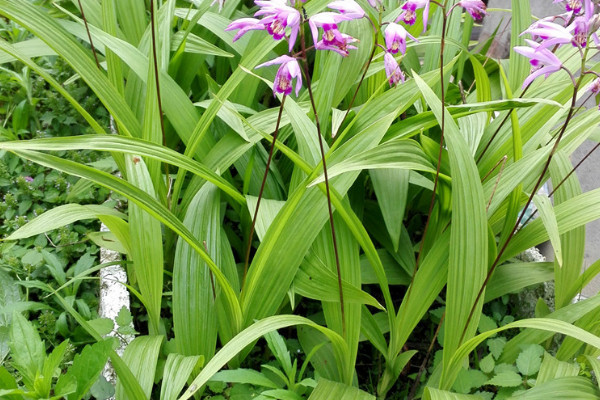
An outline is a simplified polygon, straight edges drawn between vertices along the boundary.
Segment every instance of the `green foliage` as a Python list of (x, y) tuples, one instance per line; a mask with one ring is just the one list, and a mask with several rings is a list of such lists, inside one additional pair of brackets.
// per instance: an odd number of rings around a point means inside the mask
[[(87, 395), (106, 398), (111, 390), (96, 376), (108, 357), (118, 373), (117, 398), (191, 398), (209, 390), (213, 399), (373, 398), (354, 384), (382, 398), (389, 394), (439, 399), (537, 397), (562, 389), (571, 398), (596, 394), (590, 375), (599, 368), (592, 362), (581, 377), (574, 364), (550, 356), (547, 341), (556, 331), (599, 348), (600, 337), (589, 316), (600, 307), (598, 298), (569, 305), (576, 288), (593, 277), (580, 274), (584, 225), (599, 217), (600, 191), (582, 193), (573, 175), (554, 199), (533, 197), (547, 177), (558, 183), (569, 173), (568, 157), (600, 124), (597, 110), (569, 110), (574, 84), (566, 74), (551, 74), (543, 86), (536, 81), (526, 93), (519, 89), (529, 67), (526, 60), (512, 50), (508, 67), (467, 46), (472, 23), (462, 24), (457, 0), (446, 1), (451, 14), (438, 5), (431, 6), (429, 37), (420, 37), (399, 60), (409, 79), (400, 87), (387, 89), (379, 35), (365, 19), (339, 24), (361, 42), (347, 57), (320, 51), (299, 57), (311, 73), (298, 97), (272, 98), (273, 68), (254, 69), (286, 49), (262, 30), (251, 30), (236, 42), (227, 27), (233, 19), (254, 12), (242, 1), (228, 0), (219, 14), (208, 2), (111, 0), (81, 2), (62, 1), (50, 11), (46, 2), (0, 1), (3, 64), (0, 80), (7, 83), (2, 105), (5, 118), (0, 145), (0, 214), (3, 218), (0, 266), (20, 288), (1, 288), (0, 307), (41, 316), (37, 329), (18, 313), (0, 314), (0, 350), (9, 346), (18, 381), (1, 368), (2, 395), (17, 396), (26, 391), (49, 398), (56, 369), (72, 352), (59, 336), (77, 344), (98, 341), (80, 351), (54, 388), (69, 400)], [(127, 257), (129, 289), (135, 296), (132, 311), (122, 308), (116, 320), (119, 335), (139, 334), (120, 358), (100, 336), (114, 329), (114, 322), (97, 318), (95, 291), (90, 275), (96, 271), (97, 244), (117, 249)], [(556, 310), (538, 307), (541, 318), (515, 321), (506, 295), (552, 279), (556, 280)], [(515, 258), (522, 251), (549, 239), (558, 263), (521, 262)], [(529, 1), (514, 1), (511, 39), (517, 45), (530, 21)], [(275, 360), (260, 367), (245, 364), (261, 336)], [(399, 6), (385, 0), (380, 8), (367, 10), (374, 24), (396, 19)], [(298, 343), (306, 357), (293, 356), (280, 330), (298, 325)], [(522, 208), (534, 199), (542, 217), (517, 230)], [(565, 69), (580, 68), (577, 49), (563, 47), (557, 51)], [(314, 0), (294, 5), (309, 17), (327, 9), (327, 0)], [(592, 353), (566, 341), (564, 353)], [(97, 235), (97, 217), (109, 227), (110, 233)], [(110, 191), (112, 199), (127, 199), (127, 217), (116, 200), (105, 201)], [(582, 90), (592, 77), (582, 73), (576, 87)], [(409, 28), (415, 36), (424, 27)]]

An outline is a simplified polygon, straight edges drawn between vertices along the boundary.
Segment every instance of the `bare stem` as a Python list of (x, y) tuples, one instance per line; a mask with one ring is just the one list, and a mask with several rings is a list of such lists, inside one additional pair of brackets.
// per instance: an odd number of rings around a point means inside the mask
[(84, 10), (81, 3), (81, 0), (78, 0), (78, 3), (80, 11), (86, 30), (86, 31), (90, 45), (95, 61), (96, 65), (98, 69), (101, 69), (96, 50), (92, 39), (87, 20), (85, 16)]
[(306, 59), (306, 47), (305, 42), (304, 27), (300, 30), (301, 36), (300, 42), (303, 56), (303, 60), (302, 64), (307, 88), (313, 111), (318, 136), (325, 183), (328, 209), (331, 232), (337, 273), (341, 315), (341, 319), (343, 335), (346, 336), (346, 325), (341, 270), (334, 222), (328, 175), (323, 140), (320, 124), (311, 84), (311, 80)]
[[(445, 99), (444, 72), (444, 59), (445, 37), (448, 15), (443, 12), (443, 20), (441, 40), (440, 51), (440, 77), (441, 91), (442, 113), (440, 126), (441, 130), (440, 142), (438, 156), (436, 171), (430, 204), (427, 218), (423, 234), (419, 248), (419, 252), (417, 258), (411, 282), (413, 281), (417, 271), (422, 254), (435, 202), (441, 165), (443, 151), (445, 127), (445, 115), (446, 113), (444, 109)], [(443, 8), (445, 6), (439, 5)]]
[(579, 80), (574, 87), (571, 105), (569, 112), (545, 164), (539, 177), (527, 201), (514, 226), (509, 236), (498, 253), (490, 269), (489, 270), (483, 283), (471, 308), (469, 315), (462, 332), (460, 342), (462, 342), (475, 311), (476, 307), (479, 302), (488, 283), (493, 273), (497, 267), (502, 256), (506, 250), (510, 242), (514, 237), (516, 232), (524, 217), (526, 209), (528, 208), (542, 183), (545, 175), (549, 168), (553, 156), (557, 150), (563, 136), (574, 113), (578, 89), (583, 77), (582, 74)]
[(250, 232), (247, 243), (245, 256), (243, 277), (242, 282), (242, 289), (243, 289), (246, 279), (249, 264), (250, 252), (255, 230), (255, 226), (260, 205), (262, 199), (267, 178), (270, 167), (279, 130), (283, 110), (285, 102), (287, 96), (284, 94), (282, 98), (274, 132), (264, 173), (259, 192), (256, 206), (252, 220)]
[[(157, 101), (163, 147), (166, 147), (166, 139), (161, 96), (158, 64), (157, 55), (156, 34), (155, 17), (154, 0), (150, 0), (151, 24), (151, 37), (152, 41), (153, 63), (155, 83), (157, 94)], [(167, 163), (164, 163), (165, 177), (167, 184), (167, 193), (170, 193), (171, 181), (169, 174), (169, 168)], [(168, 206), (169, 210), (171, 208), (170, 199), (167, 197)]]
[[(377, 34), (378, 34), (376, 29), (374, 29), (374, 39), (373, 48), (369, 58), (364, 68), (364, 71), (355, 91), (342, 120), (335, 132), (332, 132), (332, 139), (333, 139), (332, 143), (334, 143), (338, 136), (339, 130), (342, 126), (350, 112), (362, 84), (365, 78), (369, 68), (371, 64), (377, 48)], [(370, 19), (368, 20), (372, 23)]]

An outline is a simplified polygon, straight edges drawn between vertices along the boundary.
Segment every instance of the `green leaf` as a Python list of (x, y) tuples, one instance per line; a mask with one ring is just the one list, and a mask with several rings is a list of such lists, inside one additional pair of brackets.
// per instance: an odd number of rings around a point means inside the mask
[(356, 400), (375, 400), (375, 396), (368, 394), (368, 393), (351, 386), (345, 385), (341, 383), (331, 381), (324, 379), (320, 379), (308, 400), (328, 400), (333, 399)]
[(491, 354), (497, 359), (499, 358), (506, 344), (506, 338), (502, 337), (498, 337), (500, 338), (491, 339), (487, 340), (487, 345), (489, 349)]
[(481, 371), (487, 374), (491, 373), (494, 369), (495, 365), (495, 361), (493, 355), (494, 354), (488, 354), (487, 356), (480, 360), (479, 367)]
[(577, 376), (567, 377), (557, 378), (542, 384), (538, 384), (533, 388), (526, 391), (514, 397), (515, 400), (536, 400), (559, 399), (597, 400), (600, 396), (600, 390), (588, 378)]
[(67, 396), (67, 400), (79, 400), (88, 392), (97, 380), (107, 361), (113, 346), (113, 342), (109, 340), (98, 342), (92, 345), (88, 345), (78, 354), (73, 358), (73, 363), (66, 373), (59, 378), (55, 390), (58, 392), (63, 392), (70, 386), (72, 381), (76, 381), (76, 391)]
[(534, 203), (538, 210), (540, 216), (549, 236), (554, 252), (555, 259), (558, 263), (559, 267), (562, 267), (563, 262), (561, 241), (558, 226), (551, 202), (548, 197), (535, 194), (533, 199)]
[[(398, 168), (410, 170), (425, 171), (435, 173), (435, 169), (432, 165), (419, 144), (413, 140), (400, 139), (390, 141), (382, 144), (372, 149), (356, 154), (328, 167), (328, 176), (330, 179), (341, 174), (353, 171), (360, 171), (366, 169), (383, 169)], [(324, 181), (324, 175), (321, 175), (309, 184), (310, 187)]]
[(463, 368), (459, 373), (455, 382), (452, 388), (456, 391), (460, 393), (466, 394), (470, 393), (472, 389), (482, 387), (488, 380), (488, 376), (481, 371), (473, 369), (467, 369), (469, 370)]
[[(261, 202), (255, 225), (255, 230), (258, 237), (262, 241), (269, 227), (285, 203), (284, 201), (275, 200), (263, 198)], [(258, 198), (254, 196), (247, 195), (246, 200), (249, 213), (253, 216), (255, 212)]]
[(56, 229), (67, 225), (77, 221), (88, 219), (96, 219), (101, 216), (108, 215), (126, 219), (126, 215), (111, 208), (100, 205), (91, 205), (68, 204), (59, 206), (47, 211), (30, 221), (14, 232), (4, 240), (16, 240), (26, 238)]
[(531, 9), (529, 0), (512, 0), (511, 15), (512, 17), (510, 41), (510, 86), (515, 94), (519, 88), (521, 88), (525, 77), (529, 74), (530, 68), (527, 58), (515, 52), (513, 47), (525, 44), (521, 33), (528, 28), (531, 23)]
[(425, 391), (425, 395), (424, 399), (429, 400), (481, 400), (482, 397), (475, 395), (462, 394), (458, 394), (442, 390), (437, 389), (430, 387), (426, 387)]
[(183, 388), (193, 370), (198, 364), (202, 360), (202, 356), (185, 356), (178, 354), (170, 353), (167, 358), (166, 364), (164, 368), (161, 390), (160, 400), (175, 400)]
[(531, 344), (524, 349), (519, 355), (516, 362), (517, 367), (522, 375), (527, 376), (531, 376), (535, 374), (539, 371), (542, 361), (542, 356), (544, 353), (544, 348), (539, 345), (535, 344)]
[[(140, 336), (136, 338), (127, 346), (123, 355), (123, 360), (128, 366), (139, 383), (147, 398), (150, 398), (160, 349), (163, 340), (163, 336)], [(122, 379), (118, 375), (116, 391), (116, 398), (123, 399), (127, 399)]]
[(113, 321), (109, 318), (96, 318), (98, 319), (89, 320), (88, 325), (98, 333), (98, 335), (102, 336), (106, 335), (112, 331), (114, 327)]
[(256, 322), (241, 332), (220, 349), (210, 361), (205, 366), (189, 387), (178, 400), (186, 400), (192, 396), (199, 390), (228, 362), (247, 346), (252, 343), (266, 333), (275, 330), (296, 325), (307, 325), (316, 329), (325, 334), (332, 344), (339, 363), (344, 366), (348, 361), (348, 349), (342, 337), (327, 328), (322, 327), (303, 317), (290, 315), (281, 315), (266, 318)]
[(503, 387), (515, 387), (519, 386), (523, 384), (523, 378), (518, 374), (514, 372), (507, 371), (501, 372), (497, 374), (491, 379), (486, 382), (486, 384), (491, 385)]
[(495, 329), (498, 327), (494, 319), (485, 315), (482, 315), (479, 322), (478, 330), (481, 334), (482, 333), (489, 330)]
[(172, 38), (171, 47), (171, 51), (177, 51), (185, 37), (185, 52), (197, 54), (201, 54), (228, 57), (232, 57), (234, 55), (214, 45), (198, 36), (192, 33), (186, 34), (182, 30), (174, 34)]
[(452, 176), (452, 218), (449, 257), (446, 305), (446, 317), (444, 341), (444, 365), (442, 376), (443, 382), (453, 352), (461, 345), (461, 340), (468, 340), (476, 331), (483, 301), (477, 295), (484, 282), (487, 272), (488, 231), (484, 197), (478, 170), (469, 148), (455, 122), (444, 108), (443, 104), (426, 83), (413, 71), (414, 78), (425, 100), (432, 110), (441, 124), (443, 119)]
[(409, 176), (409, 171), (404, 169), (382, 169), (380, 170), (370, 170), (369, 173), (373, 181), (373, 185), (379, 206), (381, 210), (385, 223), (387, 229), (391, 239), (394, 251), (398, 251), (406, 205), (408, 198)]
[(118, 314), (115, 319), (115, 321), (119, 327), (122, 327), (127, 326), (133, 322), (133, 318), (131, 314), (131, 313), (127, 307), (123, 306), (118, 313)]
[(19, 313), (14, 312), (12, 318), (12, 324), (10, 330), (10, 344), (11, 356), (15, 367), (20, 373), (27, 388), (33, 390), (35, 380), (42, 371), (44, 361), (46, 356), (45, 347), (37, 331), (29, 321)]
[[(217, 337), (217, 310), (215, 306), (216, 299), (219, 294), (214, 283), (214, 277), (206, 263), (190, 245), (181, 238), (177, 242), (173, 270), (173, 320), (178, 352), (186, 356), (197, 355), (203, 355), (207, 360), (211, 358), (215, 352)], [(221, 252), (221, 227), (220, 194), (215, 185), (205, 184), (194, 197), (183, 222), (196, 238), (203, 240), (206, 247), (207, 252), (217, 265), (222, 266), (221, 260), (225, 258)], [(232, 330), (240, 329), (233, 325)], [(202, 331), (202, 335), (197, 334)]]
[(211, 381), (216, 381), (230, 383), (244, 383), (267, 388), (277, 388), (278, 386), (264, 374), (251, 369), (241, 369), (219, 371), (211, 379)]
[(487, 286), (485, 297), (485, 301), (488, 302), (504, 295), (516, 292), (526, 287), (552, 280), (554, 273), (554, 263), (546, 262), (519, 263), (507, 263), (496, 268)]
[(561, 361), (558, 360), (554, 357), (547, 353), (544, 353), (544, 357), (537, 377), (537, 382), (536, 386), (552, 381), (558, 378), (569, 377), (574, 377), (579, 374), (580, 368), (578, 364)]

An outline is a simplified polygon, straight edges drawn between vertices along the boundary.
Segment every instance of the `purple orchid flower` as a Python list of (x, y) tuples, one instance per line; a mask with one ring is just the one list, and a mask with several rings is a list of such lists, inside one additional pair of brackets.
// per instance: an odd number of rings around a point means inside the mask
[(415, 41), (419, 41), (414, 37), (402, 26), (395, 23), (389, 23), (385, 29), (384, 34), (387, 51), (393, 54), (397, 54), (399, 50), (402, 54), (406, 54), (406, 38), (407, 36)]
[(340, 13), (353, 19), (357, 19), (364, 18), (365, 14), (364, 10), (360, 6), (360, 5), (353, 0), (337, 0), (330, 3), (327, 7), (331, 9), (339, 11)]
[(589, 21), (586, 17), (582, 16), (577, 16), (573, 22), (567, 29), (573, 32), (573, 42), (581, 47), (586, 47), (587, 43), (587, 39), (589, 34)]
[(538, 21), (521, 34), (530, 33), (535, 38), (540, 38), (544, 41), (539, 45), (539, 49), (543, 49), (557, 45), (572, 44), (575, 46), (579, 46), (569, 29), (553, 22), (542, 21)]
[(386, 52), (384, 56), (384, 64), (387, 78), (390, 85), (391, 86), (397, 85), (400, 82), (405, 83), (405, 76), (400, 67), (398, 63), (390, 52)]
[(261, 23), (261, 21), (255, 18), (242, 18), (231, 22), (225, 29), (225, 31), (229, 31), (239, 29), (238, 33), (234, 36), (233, 41), (234, 42), (240, 38), (246, 33), (251, 30), (264, 30), (266, 29), (265, 25)]
[(486, 5), (483, 1), (479, 0), (462, 0), (458, 2), (458, 6), (463, 7), (471, 16), (474, 20), (478, 22), (482, 20), (484, 15), (486, 15)]
[(25, 178), (24, 178), (26, 182), (30, 183), (34, 181), (34, 179), (30, 176), (25, 176)]
[(517, 46), (513, 49), (518, 53), (530, 59), (530, 63), (533, 67), (530, 75), (525, 80), (523, 84), (523, 88), (529, 85), (534, 80), (541, 75), (545, 75), (546, 78), (552, 73), (559, 71), (562, 67), (562, 64), (559, 58), (547, 48), (542, 48), (540, 44), (527, 38), (526, 41), (530, 47), (526, 46)]
[[(347, 45), (357, 40), (348, 35), (342, 34), (338, 29), (337, 22), (354, 19), (347, 15), (330, 12), (324, 12), (315, 15), (309, 18), (309, 24), (316, 50), (333, 50), (347, 57), (349, 48), (356, 48), (352, 46)], [(322, 41), (318, 39), (319, 28), (323, 29)]]
[(416, 10), (423, 8), (423, 25), (424, 27), (423, 32), (425, 32), (427, 28), (428, 16), (429, 14), (430, 0), (408, 0), (401, 8), (404, 10), (398, 17), (395, 22), (401, 20), (409, 25), (413, 25), (416, 21)]
[(285, 37), (287, 27), (291, 28), (289, 39), (289, 51), (291, 52), (295, 44), (299, 29), (301, 19), (300, 14), (297, 10), (287, 5), (285, 0), (257, 0), (254, 2), (262, 8), (254, 14), (257, 16), (263, 16), (261, 20), (254, 18), (242, 18), (232, 22), (224, 29), (227, 31), (239, 29), (233, 40), (234, 42), (246, 33), (251, 30), (267, 30), (270, 35), (276, 40), (280, 40)]
[(296, 41), (299, 30), (301, 18), (299, 11), (287, 5), (285, 0), (257, 0), (254, 2), (262, 8), (254, 14), (257, 16), (265, 16), (261, 21), (265, 26), (270, 35), (276, 40), (282, 39), (285, 35), (287, 25), (291, 28), (289, 40), (289, 51), (291, 52)]
[(295, 92), (297, 97), (302, 86), (302, 81), (301, 70), (297, 60), (295, 58), (285, 55), (283, 55), (272, 60), (255, 67), (260, 68), (272, 65), (279, 64), (280, 66), (275, 77), (273, 89), (274, 97), (277, 93), (281, 93), (288, 96), (292, 91), (292, 80), (296, 77)]
[(592, 93), (598, 95), (596, 94), (600, 93), (600, 78), (596, 78), (589, 87), (588, 90)]
[(341, 33), (341, 38), (333, 44), (326, 44), (324, 40), (321, 40), (315, 43), (315, 49), (320, 50), (329, 50), (334, 51), (341, 55), (345, 57), (349, 55), (348, 50), (357, 49), (357, 47), (349, 44), (350, 43), (357, 42), (358, 40), (349, 35)]
[(557, 3), (566, 2), (565, 6), (567, 11), (569, 12), (573, 12), (576, 14), (580, 13), (581, 10), (583, 6), (581, 0), (556, 0), (554, 1), (555, 5)]

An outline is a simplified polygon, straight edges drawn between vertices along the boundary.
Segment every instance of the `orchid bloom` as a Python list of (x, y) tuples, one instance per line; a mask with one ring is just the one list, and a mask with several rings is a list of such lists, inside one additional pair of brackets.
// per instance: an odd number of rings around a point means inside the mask
[(345, 57), (349, 55), (348, 50), (357, 49), (357, 47), (348, 44), (359, 41), (349, 35), (341, 33), (340, 40), (335, 42), (335, 44), (326, 44), (324, 40), (321, 40), (315, 43), (315, 49), (320, 50), (329, 50), (334, 51), (341, 55)]
[(554, 3), (566, 2), (565, 6), (567, 11), (572, 12), (576, 14), (580, 13), (581, 10), (583, 5), (581, 0), (555, 0)]
[(545, 75), (546, 78), (552, 73), (559, 71), (562, 67), (562, 64), (559, 58), (547, 48), (542, 48), (540, 44), (527, 38), (526, 41), (530, 47), (526, 46), (517, 46), (513, 49), (518, 53), (530, 59), (530, 63), (533, 67), (530, 75), (524, 80), (523, 88), (529, 85), (534, 80), (541, 75)]
[(578, 47), (578, 43), (571, 32), (566, 28), (556, 23), (543, 21), (539, 21), (523, 32), (523, 34), (530, 33), (534, 38), (538, 37), (544, 40), (539, 46), (540, 49), (544, 49), (556, 45), (561, 45), (570, 43)]
[(357, 19), (364, 18), (365, 14), (364, 10), (360, 6), (360, 5), (353, 0), (337, 0), (329, 3), (328, 8), (339, 11), (340, 13), (353, 19)]
[(402, 26), (395, 23), (389, 23), (385, 29), (384, 34), (387, 51), (393, 54), (397, 54), (399, 50), (402, 54), (406, 54), (406, 37), (408, 36), (415, 41), (417, 41), (417, 39), (408, 33), (406, 29)]
[[(346, 20), (354, 19), (347, 15), (330, 12), (324, 12), (315, 15), (309, 18), (309, 24), (316, 50), (333, 50), (344, 56), (348, 55), (347, 48), (356, 48), (353, 46), (348, 47), (348, 43), (354, 42), (357, 40), (350, 36), (343, 34), (338, 30), (337, 23)], [(319, 28), (323, 29), (322, 41), (318, 39)]]
[(475, 21), (481, 21), (486, 13), (486, 5), (483, 1), (479, 0), (462, 0), (458, 2), (458, 6), (462, 7), (468, 12)]
[(588, 89), (591, 93), (596, 94), (600, 93), (600, 78), (596, 78), (589, 87)]
[(368, 0), (368, 2), (373, 8), (377, 8), (377, 5), (381, 3), (381, 0)]
[(263, 16), (261, 20), (254, 18), (242, 18), (234, 21), (228, 25), (225, 29), (227, 31), (239, 29), (233, 40), (234, 41), (238, 40), (242, 35), (251, 30), (266, 30), (275, 40), (279, 40), (285, 37), (287, 27), (291, 28), (289, 40), (289, 51), (291, 52), (296, 41), (299, 30), (301, 18), (299, 12), (286, 4), (285, 0), (257, 0), (254, 2), (262, 8), (254, 14), (257, 16)]
[(423, 25), (424, 27), (423, 32), (425, 32), (427, 28), (428, 17), (429, 13), (430, 0), (409, 0), (401, 7), (404, 11), (398, 17), (395, 22), (401, 20), (409, 25), (414, 25), (416, 18), (416, 10), (423, 8)]
[(295, 92), (297, 97), (302, 86), (302, 81), (301, 70), (297, 60), (295, 58), (285, 55), (283, 55), (272, 60), (255, 67), (260, 68), (272, 65), (279, 64), (280, 66), (275, 77), (273, 89), (274, 97), (277, 93), (281, 93), (288, 96), (292, 91), (292, 80), (296, 77)]
[(240, 38), (246, 33), (251, 30), (263, 30), (267, 28), (261, 23), (261, 21), (255, 18), (242, 18), (231, 22), (224, 30), (227, 31), (239, 29), (239, 30), (233, 39), (233, 42), (237, 41)]
[(587, 43), (587, 39), (589, 34), (589, 23), (587, 19), (583, 16), (577, 16), (574, 21), (567, 29), (573, 32), (573, 41), (581, 47), (585, 47)]
[(282, 39), (285, 35), (287, 25), (291, 28), (289, 43), (289, 51), (291, 52), (296, 41), (299, 30), (301, 18), (299, 11), (287, 5), (285, 0), (257, 0), (254, 2), (262, 8), (254, 14), (257, 16), (266, 16), (261, 21), (265, 26), (270, 35), (276, 40)]
[(390, 85), (391, 86), (397, 85), (400, 82), (404, 83), (405, 79), (405, 76), (400, 67), (398, 63), (390, 52), (386, 52), (384, 56), (384, 64), (387, 78)]

